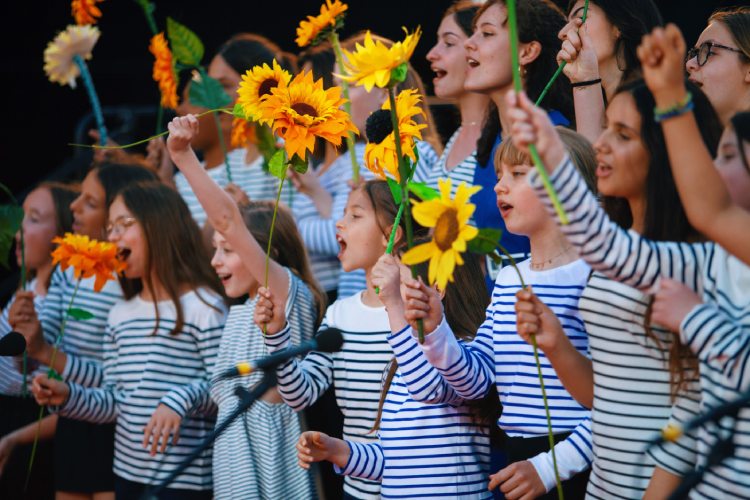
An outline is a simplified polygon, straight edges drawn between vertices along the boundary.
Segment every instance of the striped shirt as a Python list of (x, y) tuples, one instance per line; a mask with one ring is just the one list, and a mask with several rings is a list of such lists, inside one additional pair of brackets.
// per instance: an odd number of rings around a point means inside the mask
[[(246, 149), (239, 148), (228, 152), (227, 157), (233, 183), (241, 188), (251, 201), (275, 200), (278, 187), (278, 180), (272, 175), (263, 169), (263, 157), (261, 156), (250, 164), (245, 163)], [(188, 182), (181, 172), (177, 172), (174, 177), (176, 189), (186, 203), (194, 219), (202, 228), (208, 218), (206, 214)], [(224, 187), (229, 183), (226, 165), (223, 163), (206, 171), (210, 178), (220, 186)]]
[[(88, 387), (99, 387), (102, 379), (102, 369), (101, 365), (104, 355), (105, 328), (110, 310), (117, 301), (122, 299), (122, 292), (119, 282), (115, 280), (108, 281), (99, 293), (94, 291), (94, 277), (81, 280), (76, 293), (77, 280), (73, 277), (73, 267), (63, 272), (57, 267), (53, 273), (47, 295), (42, 309), (41, 320), (45, 341), (52, 345), (59, 341), (61, 350), (66, 353), (67, 362), (62, 375), (63, 379)], [(78, 320), (74, 318), (68, 318), (64, 332), (61, 331), (63, 321), (69, 307), (82, 309), (93, 314), (93, 318), (85, 320)], [(75, 291), (75, 298), (71, 305), (71, 298)]]
[[(103, 367), (103, 379), (101, 388), (88, 388), (69, 382), (70, 397), (60, 411), (62, 416), (97, 423), (116, 422), (113, 472), (118, 476), (136, 483), (158, 485), (214, 428), (214, 419), (211, 415), (215, 409), (209, 396), (209, 374), (215, 359), (226, 312), (222, 299), (217, 295), (203, 289), (189, 292), (180, 297), (185, 323), (182, 331), (177, 334), (169, 334), (175, 323), (175, 309), (171, 301), (159, 301), (159, 322), (157, 326), (153, 302), (143, 300), (139, 296), (117, 303), (109, 313)], [(181, 416), (179, 443), (168, 445), (166, 453), (152, 457), (142, 445), (144, 429), (159, 404), (164, 404)], [(194, 462), (170, 484), (172, 488), (206, 491), (212, 488), (212, 453), (209, 447)]]
[[(321, 328), (334, 327), (342, 330), (344, 341), (342, 351), (331, 354), (312, 352), (301, 362), (293, 360), (277, 369), (279, 392), (286, 403), (296, 411), (300, 411), (312, 405), (333, 382), (337, 403), (344, 416), (343, 438), (347, 440), (362, 443), (375, 443), (378, 437), (372, 430), (378, 410), (383, 371), (393, 354), (386, 340), (390, 330), (387, 314), (384, 307), (369, 307), (362, 303), (361, 292), (350, 297), (338, 300), (328, 308)], [(380, 483), (376, 481), (346, 476), (344, 491), (358, 499), (379, 499)], [(276, 334), (265, 338), (269, 350), (275, 351), (288, 345), (289, 327)]]
[(595, 271), (582, 295), (579, 305), (582, 317), (585, 321), (594, 373), (594, 394), (592, 418), (594, 461), (588, 487), (588, 497), (600, 499), (618, 498), (641, 499), (648, 485), (655, 465), (681, 477), (695, 466), (695, 436), (687, 435), (677, 443), (654, 448), (648, 454), (644, 453), (651, 438), (665, 427), (671, 418), (674, 423), (683, 424), (698, 411), (700, 403), (700, 389), (697, 376), (688, 381), (686, 388), (672, 401), (670, 388), (669, 351), (674, 337), (672, 333), (655, 326), (651, 327), (656, 340), (647, 336), (643, 323), (650, 297), (635, 289), (607, 278)]
[[(273, 404), (258, 399), (245, 413), (234, 421), (215, 441), (213, 459), (214, 494), (216, 499), (311, 499), (311, 479), (308, 471), (298, 466), (295, 446), (302, 430), (298, 416), (287, 404)], [(217, 422), (223, 422), (237, 407), (239, 401), (234, 391), (237, 386), (250, 388), (261, 380), (263, 372), (256, 372), (246, 377), (217, 381), (217, 376), (241, 361), (257, 359), (269, 354), (262, 337), (262, 332), (254, 323), (253, 316), (258, 297), (231, 308), (224, 328), (212, 378), (211, 395), (219, 408)], [(293, 273), (289, 272), (290, 286), (286, 307), (286, 316), (292, 328), (291, 337), (294, 345), (311, 338), (318, 315), (310, 289)]]
[[(479, 399), (486, 395), (494, 380), (503, 409), (498, 424), (511, 437), (543, 437), (547, 431), (546, 416), (532, 347), (521, 339), (516, 332), (515, 293), (521, 289), (520, 282), (514, 269), (505, 267), (498, 275), (484, 323), (480, 327), (473, 342), (467, 345), (459, 344), (445, 321), (427, 337), (422, 347), (427, 358), (456, 392), (467, 399)], [(575, 401), (567, 392), (544, 354), (539, 351), (539, 358), (543, 373), (553, 432), (557, 434), (571, 432), (570, 436), (555, 446), (558, 470), (563, 481), (590, 467), (592, 459), (590, 412)], [(532, 271), (527, 260), (517, 265), (525, 281), (558, 317), (567, 336), (578, 351), (587, 355), (588, 343), (585, 328), (578, 309), (579, 298), (586, 284), (589, 268), (583, 261), (579, 260), (550, 270)], [(556, 484), (551, 452), (545, 452), (530, 459), (548, 491)]]
[[(733, 400), (750, 387), (750, 287), (750, 268), (713, 243), (671, 243), (650, 241), (631, 231), (624, 230), (609, 220), (567, 157), (550, 177), (571, 223), (561, 228), (591, 266), (610, 278), (652, 294), (658, 289), (660, 276), (675, 279), (689, 286), (697, 282), (696, 290), (705, 303), (696, 307), (683, 319), (680, 331), (681, 340), (695, 353), (700, 362), (701, 411), (704, 412)], [(718, 426), (704, 426), (697, 431), (698, 465), (704, 464), (711, 448), (718, 438), (733, 434), (735, 448), (733, 456), (708, 470), (701, 483), (691, 492), (695, 498), (750, 498), (750, 408), (743, 408), (736, 419), (723, 419)], [(555, 214), (538, 175), (532, 171), (529, 180), (550, 214)]]
[[(22, 396), (24, 392), (24, 355), (14, 357), (8, 356), (0, 356), (0, 394), (8, 396)], [(26, 394), (31, 396), (31, 382), (35, 375), (44, 371), (37, 363), (27, 356), (26, 363)], [(9, 323), (9, 311), (15, 300), (15, 295), (13, 295), (4, 308), (0, 317), (0, 337), (3, 337), (13, 329)], [(44, 303), (45, 295), (34, 295), (34, 307), (37, 312), (41, 311)], [(36, 285), (37, 280), (33, 279), (27, 283), (24, 289), (28, 291), (33, 291)]]
[(440, 374), (427, 362), (409, 328), (389, 335), (388, 340), (399, 363), (398, 369), (390, 385), (383, 407), (378, 443), (348, 443), (351, 451), (349, 460), (342, 473), (381, 481), (381, 497), (386, 498), (433, 498), (437, 497), (492, 498), (492, 494), (486, 490), (490, 459), (488, 427), (475, 424), (474, 417), (462, 398), (451, 390), (441, 393), (434, 392), (439, 386)]

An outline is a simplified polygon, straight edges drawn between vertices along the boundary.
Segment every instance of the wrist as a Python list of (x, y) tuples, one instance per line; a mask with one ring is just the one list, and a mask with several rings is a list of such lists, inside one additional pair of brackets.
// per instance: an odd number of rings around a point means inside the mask
[(327, 460), (342, 469), (346, 468), (348, 463), (351, 451), (349, 445), (345, 441), (334, 438), (330, 438), (333, 444), (333, 448)]
[(682, 85), (678, 85), (673, 87), (661, 90), (653, 93), (655, 102), (657, 108), (669, 108), (679, 104), (680, 102), (684, 100), (687, 94), (686, 86)]
[(585, 82), (596, 80), (602, 81), (600, 75), (598, 71), (588, 71), (583, 73), (582, 73), (569, 78), (571, 85), (575, 85), (580, 83)]

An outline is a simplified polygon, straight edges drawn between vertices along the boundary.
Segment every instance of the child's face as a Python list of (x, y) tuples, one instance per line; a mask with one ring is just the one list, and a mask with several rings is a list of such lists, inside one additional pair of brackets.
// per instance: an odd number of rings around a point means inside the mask
[(598, 190), (601, 195), (632, 199), (644, 196), (649, 164), (649, 154), (641, 139), (641, 118), (631, 94), (624, 92), (616, 95), (606, 110), (607, 126), (594, 145), (597, 163), (596, 173)]
[(509, 165), (501, 162), (498, 172), (498, 181), (494, 189), (497, 199), (497, 204), (506, 226), (510, 232), (528, 236), (535, 233), (550, 221), (545, 208), (528, 183), (526, 177), (528, 173), (533, 167), (532, 165)]
[[(27, 268), (33, 270), (41, 268), (51, 262), (51, 252), (53, 248), (51, 241), (56, 234), (56, 215), (54, 203), (50, 190), (46, 188), (37, 188), (27, 196), (23, 203), (24, 215), (22, 226), (24, 239), (25, 261)], [(18, 265), (21, 266), (21, 259), (20, 230), (16, 235), (16, 257)]]
[(725, 183), (733, 202), (739, 205), (746, 210), (750, 210), (750, 171), (747, 166), (743, 163), (739, 148), (744, 147), (745, 158), (750, 159), (750, 142), (746, 141), (739, 145), (737, 141), (737, 135), (732, 127), (729, 126), (724, 129), (714, 163), (718, 171)]
[(507, 16), (505, 8), (496, 3), (483, 12), (477, 21), (475, 33), (464, 43), (467, 54), (468, 67), (464, 84), (465, 90), (488, 94), (494, 91), (501, 90), (510, 84), (512, 80), (512, 72), (509, 55), (509, 35), (507, 25)]
[(225, 288), (225, 292), (228, 297), (235, 298), (240, 297), (248, 293), (257, 286), (257, 282), (250, 272), (244, 265), (241, 259), (221, 234), (215, 231), (212, 240), (215, 252), (211, 261), (211, 264)]
[(364, 188), (359, 188), (351, 192), (342, 218), (338, 220), (336, 224), (338, 241), (340, 246), (338, 257), (341, 262), (343, 270), (347, 272), (358, 269), (370, 270), (385, 251), (387, 240), (379, 226), (374, 208)]
[(81, 193), (70, 205), (74, 220), (72, 228), (75, 233), (97, 239), (102, 239), (104, 235), (104, 228), (106, 221), (105, 191), (98, 179), (96, 170), (91, 170), (85, 178), (81, 186)]
[(110, 206), (107, 230), (109, 241), (115, 244), (118, 248), (118, 257), (128, 265), (124, 273), (125, 277), (130, 279), (143, 278), (145, 274), (148, 255), (146, 240), (141, 226), (126, 206), (121, 197), (117, 196)]
[(208, 69), (208, 76), (215, 79), (219, 82), (226, 93), (232, 100), (234, 102), (238, 98), (237, 91), (242, 78), (226, 61), (221, 55), (217, 55), (212, 59)]

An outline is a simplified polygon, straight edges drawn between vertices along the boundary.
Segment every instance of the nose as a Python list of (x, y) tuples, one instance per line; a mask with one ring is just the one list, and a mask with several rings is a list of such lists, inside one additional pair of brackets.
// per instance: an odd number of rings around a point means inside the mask
[(432, 47), (430, 51), (427, 53), (426, 58), (429, 62), (433, 62), (437, 60), (439, 58), (438, 49), (438, 44), (436, 44), (436, 45)]
[(217, 248), (214, 253), (214, 254), (211, 259), (210, 263), (211, 265), (214, 269), (218, 269), (221, 264), (220, 249)]
[(82, 195), (80, 195), (74, 199), (71, 203), (69, 209), (70, 207), (71, 212), (76, 213), (78, 210), (78, 206), (79, 208), (81, 203), (82, 197)]
[(464, 47), (466, 51), (473, 51), (477, 49), (475, 37), (478, 35), (475, 31), (464, 43)]
[(607, 130), (603, 130), (593, 145), (594, 150), (597, 154), (601, 153), (605, 153), (609, 151), (609, 147), (607, 135)]
[(508, 192), (508, 188), (507, 183), (503, 180), (508, 176), (503, 176), (501, 172), (497, 182), (494, 187), (494, 192), (498, 195), (504, 194)]
[(685, 61), (685, 67), (688, 73), (691, 75), (699, 69), (700, 67), (697, 60), (697, 54), (696, 56), (689, 59)]

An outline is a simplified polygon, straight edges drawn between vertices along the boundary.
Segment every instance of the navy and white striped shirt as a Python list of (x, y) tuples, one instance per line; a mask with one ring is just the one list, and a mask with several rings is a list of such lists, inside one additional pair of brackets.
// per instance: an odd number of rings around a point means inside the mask
[[(247, 152), (245, 148), (239, 148), (228, 152), (227, 157), (233, 184), (239, 186), (247, 195), (251, 201), (275, 200), (278, 188), (278, 179), (263, 169), (263, 157), (261, 156), (248, 165), (245, 161)], [(188, 182), (181, 172), (177, 172), (174, 177), (176, 189), (186, 203), (194, 219), (201, 228), (208, 218), (206, 214)], [(205, 171), (211, 179), (223, 188), (229, 183), (226, 167), (224, 163)]]
[[(388, 317), (384, 307), (369, 307), (362, 303), (361, 292), (347, 298), (338, 300), (328, 308), (321, 328), (334, 327), (343, 331), (344, 343), (341, 351), (331, 354), (312, 352), (301, 362), (293, 360), (277, 369), (279, 391), (284, 401), (297, 411), (301, 411), (314, 403), (333, 382), (337, 403), (344, 416), (343, 438), (347, 440), (362, 443), (374, 443), (378, 436), (372, 431), (377, 413), (381, 391), (383, 371), (393, 355), (386, 339), (390, 331)], [(344, 488), (345, 492), (358, 498), (366, 500), (379, 498), (380, 482), (346, 476)], [(271, 353), (288, 345), (289, 326), (275, 335), (264, 337)]]
[(45, 341), (53, 346), (62, 333), (61, 328), (69, 307), (82, 309), (93, 314), (93, 319), (79, 320), (72, 317), (68, 318), (63, 336), (60, 340), (60, 350), (66, 353), (67, 361), (62, 375), (63, 379), (88, 387), (97, 387), (101, 384), (102, 376), (101, 364), (104, 357), (104, 340), (108, 314), (116, 302), (122, 299), (122, 291), (118, 280), (109, 280), (99, 293), (94, 291), (95, 277), (81, 279), (72, 305), (71, 299), (76, 288), (77, 279), (73, 276), (73, 268), (69, 267), (64, 273), (59, 267), (53, 272), (49, 289), (40, 315)]
[(409, 328), (389, 335), (388, 340), (400, 365), (390, 385), (383, 407), (378, 442), (365, 444), (348, 442), (351, 452), (349, 460), (342, 473), (381, 481), (381, 498), (421, 498), (454, 497), (483, 499), (493, 497), (487, 489), (490, 459), (488, 426), (475, 423), (475, 417), (462, 398), (451, 390), (438, 394), (433, 390), (438, 388), (440, 384), (430, 383), (440, 379), (439, 372), (427, 362)]
[[(114, 472), (118, 476), (136, 483), (158, 485), (213, 429), (215, 408), (209, 396), (209, 377), (217, 352), (226, 313), (223, 300), (213, 292), (202, 289), (183, 294), (180, 298), (185, 320), (183, 330), (176, 334), (169, 333), (175, 324), (175, 309), (171, 301), (159, 301), (159, 322), (157, 327), (154, 304), (139, 297), (117, 303), (110, 312), (108, 320), (102, 386), (98, 388), (89, 388), (70, 382), (70, 398), (60, 410), (62, 416), (97, 423), (116, 422)], [(159, 404), (164, 404), (181, 416), (180, 438), (176, 445), (170, 443), (165, 453), (152, 457), (142, 445), (144, 429)], [(171, 488), (209, 491), (212, 487), (212, 451), (209, 447), (189, 467), (172, 482)]]
[[(697, 282), (696, 290), (705, 303), (696, 307), (683, 319), (680, 331), (681, 340), (695, 353), (700, 362), (701, 410), (705, 412), (735, 399), (750, 386), (750, 268), (714, 243), (675, 243), (650, 241), (631, 230), (626, 231), (610, 221), (567, 156), (550, 177), (571, 222), (561, 228), (591, 266), (611, 278), (649, 293), (658, 290), (660, 277), (668, 277), (689, 285)], [(704, 464), (711, 448), (720, 436), (734, 435), (735, 454), (706, 472), (702, 482), (692, 491), (695, 498), (750, 498), (750, 411), (748, 407), (739, 411), (737, 420), (723, 419), (718, 426), (703, 426), (697, 433), (698, 465)], [(551, 215), (556, 215), (538, 175), (533, 171), (528, 179)]]
[[(543, 437), (547, 432), (546, 416), (532, 347), (519, 337), (516, 330), (515, 295), (522, 287), (514, 269), (506, 266), (498, 275), (484, 323), (480, 327), (474, 341), (467, 345), (458, 342), (445, 321), (426, 338), (422, 348), (430, 363), (438, 369), (447, 383), (460, 395), (468, 399), (479, 399), (486, 395), (492, 383), (496, 385), (503, 408), (498, 424), (511, 437)], [(570, 432), (571, 436), (555, 445), (558, 470), (563, 481), (589, 467), (593, 458), (590, 413), (568, 394), (543, 352), (539, 353), (554, 434)], [(587, 355), (588, 343), (585, 328), (578, 309), (578, 302), (589, 274), (589, 267), (581, 259), (550, 270), (532, 271), (527, 260), (517, 265), (526, 284), (531, 286), (542, 301), (555, 312), (567, 336), (580, 353)], [(556, 484), (551, 452), (546, 452), (531, 458), (531, 462), (548, 490)]]

